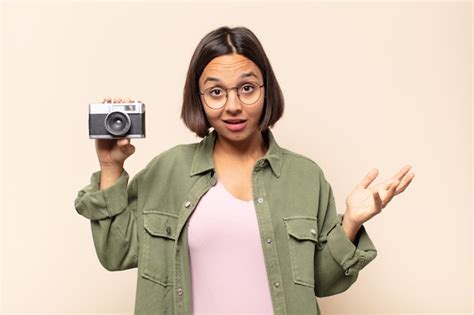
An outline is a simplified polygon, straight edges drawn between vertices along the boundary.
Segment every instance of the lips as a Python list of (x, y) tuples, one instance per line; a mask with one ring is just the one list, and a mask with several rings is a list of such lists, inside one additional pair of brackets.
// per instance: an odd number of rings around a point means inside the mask
[(227, 119), (229, 120), (224, 120), (224, 122), (232, 124), (238, 124), (246, 121), (246, 119)]
[(234, 119), (232, 120), (224, 121), (224, 124), (227, 129), (233, 132), (236, 132), (244, 130), (247, 124), (246, 120), (242, 120)]

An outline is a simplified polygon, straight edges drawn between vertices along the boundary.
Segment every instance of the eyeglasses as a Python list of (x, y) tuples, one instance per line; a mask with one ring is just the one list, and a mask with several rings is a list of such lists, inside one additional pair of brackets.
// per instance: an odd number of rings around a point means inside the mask
[(238, 86), (226, 88), (226, 89), (218, 87), (212, 87), (207, 89), (203, 92), (200, 91), (199, 95), (203, 95), (203, 98), (205, 105), (212, 109), (219, 109), (224, 106), (227, 101), (228, 90), (236, 89), (237, 94), (239, 99), (243, 104), (248, 105), (252, 105), (256, 103), (260, 98), (261, 94), (264, 84), (260, 85), (254, 82), (247, 82)]

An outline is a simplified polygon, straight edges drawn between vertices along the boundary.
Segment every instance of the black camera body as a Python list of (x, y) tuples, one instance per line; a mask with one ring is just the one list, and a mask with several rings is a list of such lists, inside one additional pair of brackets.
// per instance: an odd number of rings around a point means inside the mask
[(89, 104), (89, 138), (100, 139), (142, 138), (145, 138), (146, 134), (145, 129), (145, 104), (138, 101), (131, 103), (95, 103)]

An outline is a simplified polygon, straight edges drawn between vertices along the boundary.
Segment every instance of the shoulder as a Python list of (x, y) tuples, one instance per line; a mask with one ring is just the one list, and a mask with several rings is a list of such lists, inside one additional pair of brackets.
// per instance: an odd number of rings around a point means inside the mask
[(174, 161), (182, 159), (190, 158), (192, 159), (197, 148), (199, 143), (195, 142), (196, 143), (179, 144), (167, 149), (163, 151), (152, 159), (149, 163), (150, 166), (157, 163), (161, 163)]
[(281, 148), (282, 154), (283, 163), (286, 164), (287, 174), (291, 173), (296, 174), (300, 181), (304, 178), (310, 178), (309, 182), (313, 183), (318, 187), (330, 185), (324, 171), (320, 165), (317, 161), (307, 156), (300, 153), (295, 152), (286, 148)]
[(317, 173), (319, 175), (322, 171), (320, 165), (313, 159), (307, 156), (282, 147), (281, 149), (282, 155), (283, 160), (291, 167), (295, 167), (299, 169), (304, 169), (308, 171)]
[(163, 151), (152, 159), (147, 166), (153, 166), (159, 164), (171, 164), (169, 163), (175, 164), (181, 162), (186, 162), (193, 159), (196, 150), (200, 142), (191, 143), (181, 144), (176, 145)]
[(174, 169), (183, 169), (190, 165), (194, 156), (194, 154), (200, 142), (191, 143), (179, 144), (166, 149), (158, 154), (149, 161), (145, 167), (139, 172), (145, 175), (150, 173), (159, 172), (162, 174), (173, 170)]

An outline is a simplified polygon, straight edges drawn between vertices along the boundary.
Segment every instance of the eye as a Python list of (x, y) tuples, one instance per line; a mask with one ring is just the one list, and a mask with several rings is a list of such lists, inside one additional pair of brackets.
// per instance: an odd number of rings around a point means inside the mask
[(250, 93), (254, 91), (255, 89), (255, 85), (251, 83), (246, 83), (248, 84), (244, 84), (241, 88), (241, 91), (244, 93)]
[(215, 88), (211, 89), (208, 93), (212, 96), (217, 97), (222, 96), (223, 92), (223, 90), (219, 88)]

